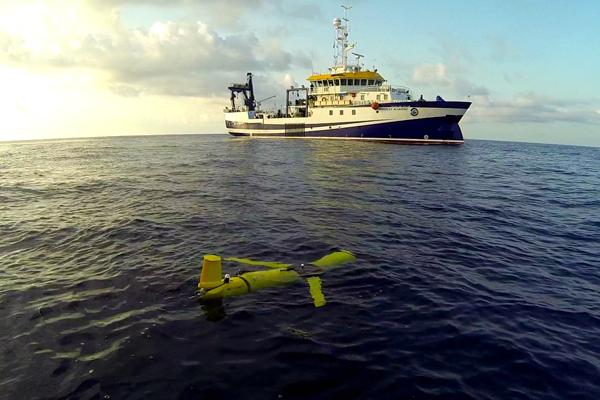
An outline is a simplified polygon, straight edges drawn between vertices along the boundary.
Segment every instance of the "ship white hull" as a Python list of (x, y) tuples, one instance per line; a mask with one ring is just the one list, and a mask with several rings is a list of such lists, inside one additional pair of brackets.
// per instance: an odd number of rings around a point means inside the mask
[(463, 138), (458, 123), (471, 104), (467, 102), (422, 101), (380, 104), (378, 110), (368, 106), (340, 107), (324, 107), (312, 108), (308, 117), (299, 117), (267, 118), (256, 112), (229, 112), (225, 113), (227, 131), (234, 136), (293, 138), (371, 140), (412, 144), (462, 144)]

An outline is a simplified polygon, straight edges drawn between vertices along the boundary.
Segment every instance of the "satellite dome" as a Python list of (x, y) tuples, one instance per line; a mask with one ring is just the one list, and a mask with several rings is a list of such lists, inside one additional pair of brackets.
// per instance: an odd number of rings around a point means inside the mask
[(337, 17), (333, 19), (333, 26), (337, 28), (339, 28), (341, 26), (341, 22), (340, 18), (337, 18)]

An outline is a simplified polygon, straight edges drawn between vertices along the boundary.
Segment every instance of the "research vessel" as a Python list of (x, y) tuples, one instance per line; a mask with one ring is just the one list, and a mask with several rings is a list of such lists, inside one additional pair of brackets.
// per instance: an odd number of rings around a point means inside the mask
[(244, 136), (258, 138), (297, 138), (383, 141), (404, 144), (443, 144), (458, 145), (464, 143), (463, 135), (458, 123), (472, 103), (463, 101), (447, 101), (438, 95), (434, 101), (425, 100), (422, 95), (416, 100), (408, 88), (389, 85), (377, 69), (367, 70), (361, 61), (364, 56), (354, 52), (355, 44), (349, 42), (349, 21), (347, 17), (348, 7), (342, 6), (345, 10), (344, 18), (334, 18), (333, 25), (335, 31), (334, 54), (334, 65), (325, 73), (314, 73), (307, 78), (308, 84), (287, 89), (285, 107), (276, 111), (261, 110), (260, 102), (255, 99), (252, 73), (248, 73), (246, 83), (229, 85), (231, 104), (225, 110), (225, 122), (228, 133), (234, 136)]

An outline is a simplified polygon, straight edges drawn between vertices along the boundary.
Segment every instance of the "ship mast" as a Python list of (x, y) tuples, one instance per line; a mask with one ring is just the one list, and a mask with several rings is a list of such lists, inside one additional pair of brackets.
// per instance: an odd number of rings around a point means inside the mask
[(335, 30), (334, 55), (334, 67), (331, 69), (335, 72), (344, 72), (348, 70), (348, 55), (355, 46), (355, 43), (350, 44), (348, 43), (349, 29), (349, 20), (347, 16), (348, 11), (353, 7), (349, 6), (343, 5), (341, 6), (344, 10), (344, 17), (341, 21), (340, 18), (334, 18), (333, 23)]

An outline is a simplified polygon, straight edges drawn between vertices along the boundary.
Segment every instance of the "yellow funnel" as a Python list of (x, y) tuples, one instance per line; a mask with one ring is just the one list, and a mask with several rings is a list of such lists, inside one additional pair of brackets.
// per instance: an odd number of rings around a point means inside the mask
[(222, 268), (221, 257), (217, 255), (206, 255), (203, 257), (203, 261), (200, 279), (198, 286), (199, 289), (210, 289), (220, 285), (222, 282), (221, 278), (222, 274)]

